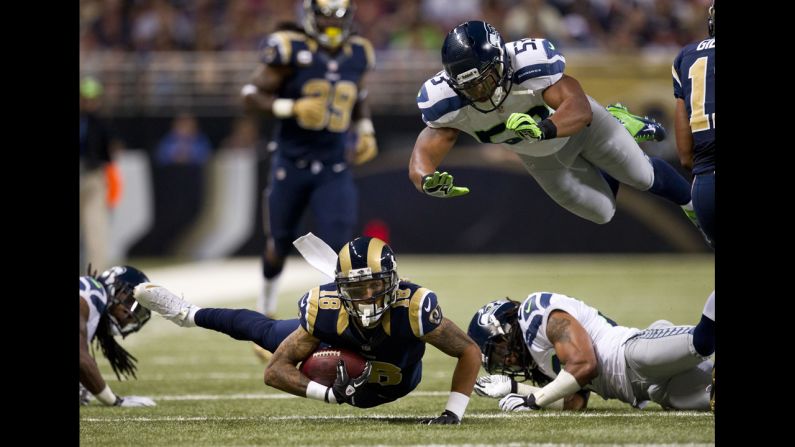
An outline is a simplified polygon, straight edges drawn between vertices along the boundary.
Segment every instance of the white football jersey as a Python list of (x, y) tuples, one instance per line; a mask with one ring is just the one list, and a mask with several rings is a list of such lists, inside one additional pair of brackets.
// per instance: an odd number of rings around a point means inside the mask
[(518, 153), (538, 157), (545, 156), (555, 153), (568, 141), (569, 137), (565, 137), (542, 141), (521, 139), (515, 132), (506, 130), (505, 123), (509, 116), (514, 112), (527, 113), (535, 118), (537, 122), (547, 117), (555, 111), (544, 103), (542, 92), (562, 78), (566, 60), (547, 39), (528, 38), (517, 41), (505, 43), (505, 48), (513, 71), (511, 91), (501, 106), (492, 112), (484, 113), (477, 110), (455, 92), (448, 83), (449, 78), (443, 69), (424, 83), (418, 94), (417, 101), (423, 120), (429, 127), (436, 128), (448, 127), (458, 129), (471, 135), (480, 142), (502, 144), (507, 148)]
[(88, 304), (89, 310), (89, 315), (87, 323), (87, 333), (89, 344), (96, 332), (102, 312), (106, 309), (108, 298), (105, 288), (95, 279), (89, 276), (80, 276), (80, 299), (84, 300)]
[(551, 378), (555, 378), (562, 367), (556, 355), (553, 345), (547, 337), (546, 332), (548, 316), (554, 310), (562, 310), (574, 317), (584, 328), (591, 337), (596, 354), (598, 375), (586, 388), (594, 391), (605, 399), (616, 398), (633, 405), (635, 397), (626, 374), (626, 363), (624, 355), (624, 342), (641, 330), (620, 326), (605, 316), (596, 309), (579, 300), (571, 298), (565, 295), (547, 292), (536, 292), (529, 295), (520, 307), (519, 320), (524, 339), (533, 358), (542, 372)]

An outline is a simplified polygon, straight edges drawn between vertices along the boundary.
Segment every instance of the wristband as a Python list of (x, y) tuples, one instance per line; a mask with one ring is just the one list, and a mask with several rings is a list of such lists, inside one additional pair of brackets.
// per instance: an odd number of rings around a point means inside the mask
[(310, 381), (308, 385), (305, 393), (307, 398), (318, 400), (329, 403), (336, 403), (336, 399), (333, 393), (331, 393), (331, 388), (323, 385), (314, 381)]
[(254, 94), (258, 92), (258, 88), (253, 84), (247, 84), (242, 87), (241, 92), (241, 96), (245, 97), (249, 95)]
[(535, 399), (535, 403), (541, 407), (543, 407), (557, 400), (568, 396), (578, 391), (581, 387), (574, 376), (565, 370), (561, 370), (555, 379), (535, 393), (533, 395)]
[(97, 400), (101, 402), (105, 405), (111, 406), (118, 405), (121, 399), (112, 392), (108, 384), (100, 393), (94, 395), (97, 399)]
[(273, 101), (272, 106), (272, 110), (275, 117), (280, 118), (288, 118), (294, 115), (293, 114), (294, 100), (285, 98), (278, 98)]
[(356, 124), (356, 131), (358, 135), (367, 135), (367, 134), (371, 135), (375, 133), (374, 127), (372, 121), (368, 118), (363, 118), (358, 120)]
[(548, 118), (541, 121), (538, 125), (542, 132), (542, 136), (541, 140), (546, 140), (555, 138), (557, 135), (557, 128), (555, 124)]
[(525, 401), (526, 405), (531, 409), (535, 410), (539, 410), (542, 408), (536, 403), (536, 399), (534, 394), (529, 394), (531, 395), (526, 396)]

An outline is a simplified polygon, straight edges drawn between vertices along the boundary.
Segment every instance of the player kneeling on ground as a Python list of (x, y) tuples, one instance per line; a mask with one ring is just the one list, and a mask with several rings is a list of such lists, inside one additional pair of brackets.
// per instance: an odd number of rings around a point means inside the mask
[(150, 311), (137, 303), (132, 294), (133, 288), (140, 283), (149, 281), (146, 275), (138, 269), (128, 266), (115, 266), (98, 275), (89, 267), (89, 274), (80, 277), (79, 303), (80, 325), (80, 356), (79, 373), (80, 405), (88, 405), (92, 395), (104, 405), (128, 407), (155, 406), (155, 402), (150, 397), (136, 396), (121, 397), (115, 394), (106, 383), (101, 374), (94, 358), (89, 351), (90, 342), (95, 340), (119, 380), (122, 376), (135, 378), (136, 358), (119, 345), (114, 337), (118, 335), (125, 337), (139, 330), (150, 319)]
[[(478, 395), (501, 399), (498, 404), (503, 411), (520, 411), (550, 408), (572, 410), (585, 409), (591, 390), (605, 399), (615, 398), (641, 409), (651, 400), (666, 409), (689, 410), (710, 410), (713, 362), (708, 358), (714, 351), (714, 291), (707, 300), (701, 320), (697, 326), (677, 326), (660, 319), (644, 330), (620, 326), (584, 302), (557, 293), (535, 292), (522, 303), (508, 299), (492, 301), (477, 311), (471, 322), (467, 334), (480, 345), (484, 369), (493, 375), (479, 378), (474, 389)], [(517, 383), (516, 379), (522, 381), (530, 379), (542, 388)]]

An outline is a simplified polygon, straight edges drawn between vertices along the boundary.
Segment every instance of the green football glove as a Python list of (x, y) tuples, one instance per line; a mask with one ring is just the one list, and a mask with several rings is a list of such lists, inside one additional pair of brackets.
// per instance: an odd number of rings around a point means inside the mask
[(543, 139), (543, 132), (535, 121), (530, 115), (523, 113), (512, 113), (506, 122), (506, 128), (515, 132), (521, 137), (528, 140), (531, 139), (539, 140)]
[(469, 188), (463, 187), (457, 187), (453, 186), (453, 176), (446, 172), (441, 173), (436, 170), (433, 174), (429, 174), (423, 177), (422, 187), (424, 192), (430, 196), (442, 198), (456, 197), (464, 195), (469, 193)]

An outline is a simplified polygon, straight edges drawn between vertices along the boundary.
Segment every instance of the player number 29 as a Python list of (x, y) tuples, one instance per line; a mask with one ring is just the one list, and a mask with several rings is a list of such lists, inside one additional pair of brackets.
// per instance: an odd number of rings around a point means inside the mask
[(355, 83), (348, 81), (340, 81), (335, 84), (323, 79), (312, 79), (305, 83), (302, 90), (302, 96), (319, 96), (326, 100), (328, 105), (324, 114), (318, 119), (298, 119), (298, 124), (303, 128), (311, 130), (321, 130), (325, 128), (333, 132), (343, 132), (347, 130), (350, 124), (352, 109), (357, 97), (357, 87)]

